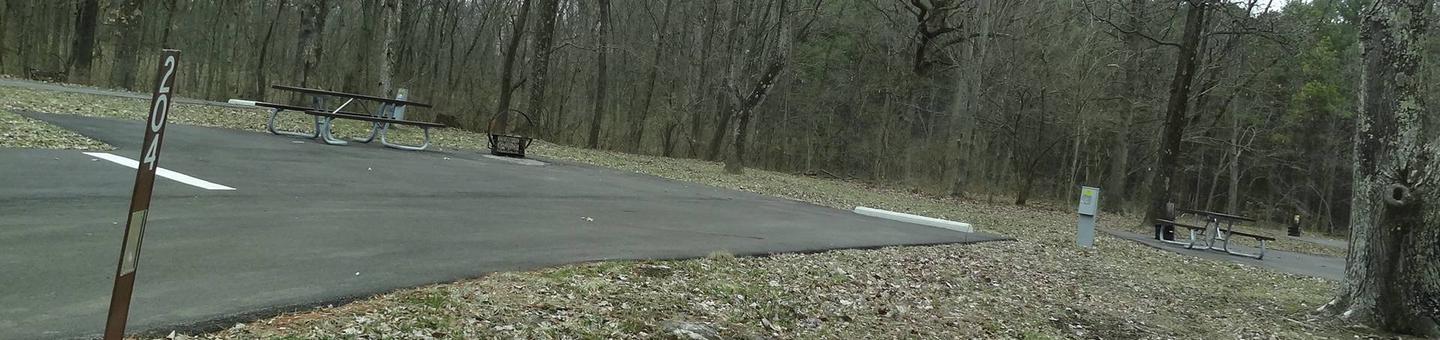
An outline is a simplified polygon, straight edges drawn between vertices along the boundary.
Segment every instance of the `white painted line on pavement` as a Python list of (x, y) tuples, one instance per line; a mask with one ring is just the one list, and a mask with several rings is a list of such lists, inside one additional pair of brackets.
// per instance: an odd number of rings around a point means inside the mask
[[(233, 188), (203, 180), (167, 169), (163, 168), (158, 168), (155, 175), (163, 177), (185, 184), (208, 190), (236, 190)], [(125, 157), (108, 153), (90, 152), (83, 152), (87, 155), (115, 163), (134, 169), (138, 169), (139, 162)]]
[(969, 233), (975, 232), (971, 224), (928, 217), (865, 207), (857, 206), (853, 211), (858, 214), (908, 223), (917, 224)]

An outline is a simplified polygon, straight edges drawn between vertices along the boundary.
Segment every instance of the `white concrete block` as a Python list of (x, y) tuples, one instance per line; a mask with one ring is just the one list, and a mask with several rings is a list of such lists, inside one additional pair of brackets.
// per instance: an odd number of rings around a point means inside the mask
[(238, 99), (230, 99), (229, 98), (228, 103), (236, 105), (252, 106), (256, 106), (257, 101), (244, 100)]
[(917, 224), (969, 233), (975, 231), (971, 224), (928, 217), (884, 210), (857, 206), (853, 211), (858, 214), (907, 223)]

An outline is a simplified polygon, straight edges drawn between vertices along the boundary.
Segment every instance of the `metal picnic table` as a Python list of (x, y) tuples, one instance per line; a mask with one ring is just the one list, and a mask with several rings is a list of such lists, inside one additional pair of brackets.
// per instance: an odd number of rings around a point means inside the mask
[[(404, 120), (404, 116), (407, 106), (430, 107), (432, 105), (405, 100), (409, 92), (401, 88), (394, 99), (374, 96), (284, 85), (271, 85), (274, 89), (299, 93), (311, 97), (312, 107), (307, 107), (260, 102), (248, 102), (254, 105), (272, 108), (267, 124), (267, 129), (274, 134), (320, 139), (328, 145), (345, 145), (349, 142), (333, 136), (333, 120), (339, 118), (366, 121), (372, 124), (367, 137), (351, 139), (357, 142), (368, 143), (379, 137), (383, 146), (399, 149), (419, 151), (428, 147), (430, 142), (429, 128), (444, 126), (440, 124)], [(311, 133), (279, 130), (275, 127), (280, 112), (286, 110), (297, 111), (313, 116), (315, 120), (315, 131)], [(412, 125), (423, 129), (424, 139), (421, 145), (408, 145), (392, 143), (388, 140), (388, 134), (392, 124)], [(378, 102), (380, 106), (373, 114), (349, 112), (343, 110), (358, 101)], [(344, 99), (343, 103), (331, 108), (326, 104), (328, 98)]]
[[(1182, 212), (1194, 214), (1206, 222), (1203, 233), (1211, 233), (1204, 245), (1206, 249), (1225, 252), (1229, 254), (1263, 259), (1266, 248), (1266, 242), (1275, 240), (1269, 237), (1241, 232), (1234, 230), (1235, 225), (1240, 222), (1255, 222), (1255, 219), (1236, 215), (1202, 210), (1186, 209)], [(1230, 249), (1230, 238), (1235, 235), (1248, 236), (1259, 240), (1260, 252), (1256, 254), (1252, 254), (1237, 252)], [(1186, 248), (1194, 249), (1197, 242), (1192, 237), (1192, 242)], [(1221, 242), (1217, 248), (1216, 244), (1217, 240)]]

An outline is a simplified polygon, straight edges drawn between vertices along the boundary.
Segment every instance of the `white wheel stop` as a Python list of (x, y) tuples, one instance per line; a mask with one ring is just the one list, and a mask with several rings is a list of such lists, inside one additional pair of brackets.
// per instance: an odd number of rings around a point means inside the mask
[(974, 232), (974, 228), (971, 224), (928, 217), (884, 210), (857, 206), (853, 211), (858, 214), (890, 220), (908, 223), (917, 224), (956, 231), (970, 233)]
[(246, 106), (256, 106), (257, 101), (246, 100), (236, 99), (229, 99), (228, 102), (230, 104)]

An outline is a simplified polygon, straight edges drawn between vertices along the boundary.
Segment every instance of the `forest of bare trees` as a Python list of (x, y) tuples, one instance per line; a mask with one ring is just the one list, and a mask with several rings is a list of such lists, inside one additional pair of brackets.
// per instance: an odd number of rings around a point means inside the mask
[[(406, 87), (412, 99), (437, 104), (422, 117), (467, 130), (513, 130), (555, 142), (638, 153), (724, 161), (732, 171), (747, 167), (898, 185), (936, 194), (1027, 203), (1034, 200), (1067, 201), (1081, 184), (1104, 187), (1104, 208), (1144, 214), (1171, 200), (1183, 207), (1236, 212), (1280, 222), (1300, 214), (1312, 230), (1338, 232), (1348, 227), (1361, 61), (1361, 15), (1370, 1), (938, 0), (87, 0), (48, 1), (8, 0), (0, 2), (0, 74), (133, 90), (145, 86), (141, 70), (162, 46), (186, 51), (182, 95), (216, 100), (280, 96), (266, 93), (268, 84), (288, 84), (376, 94)], [(1421, 93), (1430, 103), (1440, 102), (1433, 57), (1425, 59)], [(1440, 40), (1432, 36), (1415, 42), (1427, 54), (1440, 53)]]

